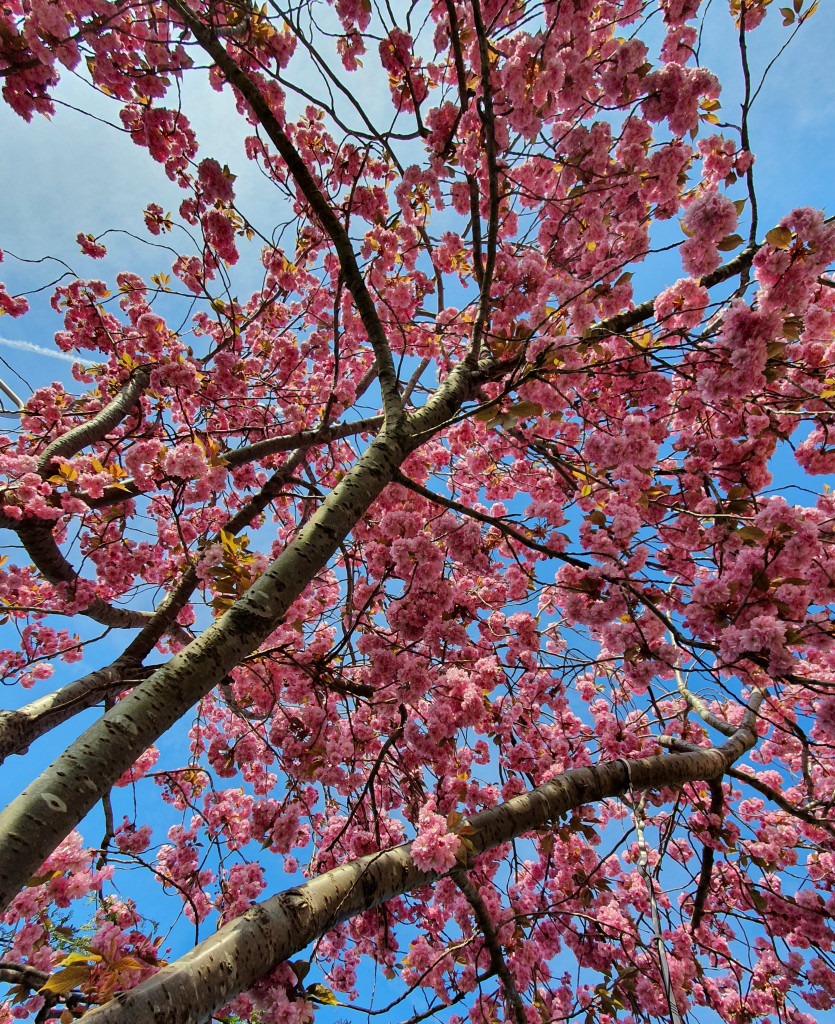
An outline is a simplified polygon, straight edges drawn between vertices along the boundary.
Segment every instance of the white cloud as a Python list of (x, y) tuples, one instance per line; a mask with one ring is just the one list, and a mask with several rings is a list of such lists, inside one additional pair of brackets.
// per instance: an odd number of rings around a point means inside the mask
[(75, 363), (89, 364), (88, 360), (81, 359), (77, 356), (62, 352), (56, 349), (48, 349), (27, 341), (10, 339), (0, 336), (0, 345), (16, 349), (33, 353), (37, 355), (49, 357)]

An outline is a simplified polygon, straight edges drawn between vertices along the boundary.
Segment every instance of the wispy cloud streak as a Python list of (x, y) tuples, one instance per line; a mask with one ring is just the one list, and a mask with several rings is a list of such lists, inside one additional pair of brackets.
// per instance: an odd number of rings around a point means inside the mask
[(27, 341), (10, 339), (0, 336), (0, 345), (18, 350), (32, 353), (38, 355), (58, 359), (72, 363), (79, 362), (85, 364), (89, 362), (74, 355), (62, 352), (56, 349), (49, 349)]

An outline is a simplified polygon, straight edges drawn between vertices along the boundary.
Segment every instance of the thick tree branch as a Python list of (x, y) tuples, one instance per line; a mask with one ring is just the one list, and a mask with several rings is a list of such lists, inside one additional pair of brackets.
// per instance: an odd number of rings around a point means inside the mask
[[(157, 609), (150, 615), (144, 627), (113, 664), (90, 674), (20, 709), (0, 712), (0, 765), (7, 755), (24, 753), (32, 742), (56, 726), (85, 710), (149, 677), (159, 666), (144, 669), (141, 664), (165, 633), (174, 634), (185, 646), (192, 639), (175, 621), (199, 583), (196, 564), (185, 569), (176, 587), (167, 594)], [(300, 449), (267, 482), (221, 529), (234, 535), (253, 521), (281, 491), (294, 471), (303, 460), (305, 452)]]
[[(85, 1024), (194, 1024), (205, 1021), (232, 997), (247, 990), (279, 964), (340, 923), (356, 915), (440, 878), (439, 873), (419, 870), (411, 855), (411, 843), (362, 857), (324, 873), (299, 886), (276, 895), (234, 919), (180, 960), (163, 968), (154, 977), (84, 1015)], [(680, 786), (689, 782), (721, 778), (728, 768), (756, 743), (755, 719), (749, 708), (738, 731), (720, 747), (684, 753), (613, 762), (568, 771), (529, 792), (471, 816), (466, 822), (472, 858), (526, 833), (545, 827), (569, 810), (626, 792)], [(762, 698), (755, 694), (752, 707)]]
[(383, 416), (372, 416), (364, 419), (311, 430), (266, 439), (233, 451), (222, 453), (221, 458), (226, 465), (233, 468), (277, 454), (298, 449), (306, 449), (358, 434), (376, 432), (383, 424)]
[[(786, 813), (810, 825), (821, 829), (835, 837), (835, 822), (820, 818), (807, 808), (801, 807), (791, 803), (779, 792), (749, 773), (747, 769), (732, 767), (726, 771), (727, 776), (752, 787), (774, 803)], [(700, 750), (704, 748), (674, 736), (660, 736), (658, 739), (661, 746), (674, 752), (688, 752)]]
[(150, 368), (141, 365), (126, 383), (114, 399), (89, 420), (76, 426), (49, 444), (39, 458), (37, 470), (44, 478), (57, 470), (54, 460), (58, 458), (70, 458), (85, 448), (102, 440), (127, 416), (149, 384), (150, 380)]
[[(4, 907), (57, 844), (74, 828), (115, 780), (171, 726), (273, 632), (293, 602), (328, 561), (361, 516), (392, 479), (394, 471), (417, 443), (402, 423), (384, 427), (295, 538), (241, 598), (200, 636), (89, 728), (0, 815), (0, 907)], [(484, 380), (469, 367), (459, 363), (427, 404), (408, 418), (423, 434), (438, 429)]]
[(8, 755), (26, 753), (30, 744), (53, 728), (80, 712), (135, 685), (152, 674), (160, 666), (143, 666), (119, 659), (110, 665), (90, 673), (59, 689), (15, 710), (0, 710), (0, 765)]

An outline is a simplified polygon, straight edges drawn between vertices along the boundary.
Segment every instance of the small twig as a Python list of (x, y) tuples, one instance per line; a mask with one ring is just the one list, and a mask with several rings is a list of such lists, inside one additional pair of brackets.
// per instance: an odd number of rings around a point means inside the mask
[(527, 547), (577, 567), (587, 569), (591, 567), (588, 562), (550, 547), (526, 536), (520, 531), (501, 520), (475, 510), (455, 500), (441, 496), (407, 477), (398, 470), (394, 473), (392, 481), (420, 495), (437, 504), (498, 529), (502, 533), (518, 541)]
[(96, 866), (96, 870), (99, 871), (106, 864), (108, 855), (108, 849), (111, 841), (115, 835), (112, 805), (111, 798), (111, 790), (108, 790), (102, 799), (102, 804), (105, 821), (105, 831), (101, 843), (100, 854)]

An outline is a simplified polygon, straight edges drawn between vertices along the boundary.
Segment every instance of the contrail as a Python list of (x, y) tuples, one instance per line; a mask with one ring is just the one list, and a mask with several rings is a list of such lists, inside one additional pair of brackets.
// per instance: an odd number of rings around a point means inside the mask
[(90, 361), (62, 352), (56, 349), (48, 349), (34, 344), (27, 341), (10, 339), (0, 336), (0, 345), (44, 356), (62, 360), (74, 363), (77, 362), (86, 364)]

